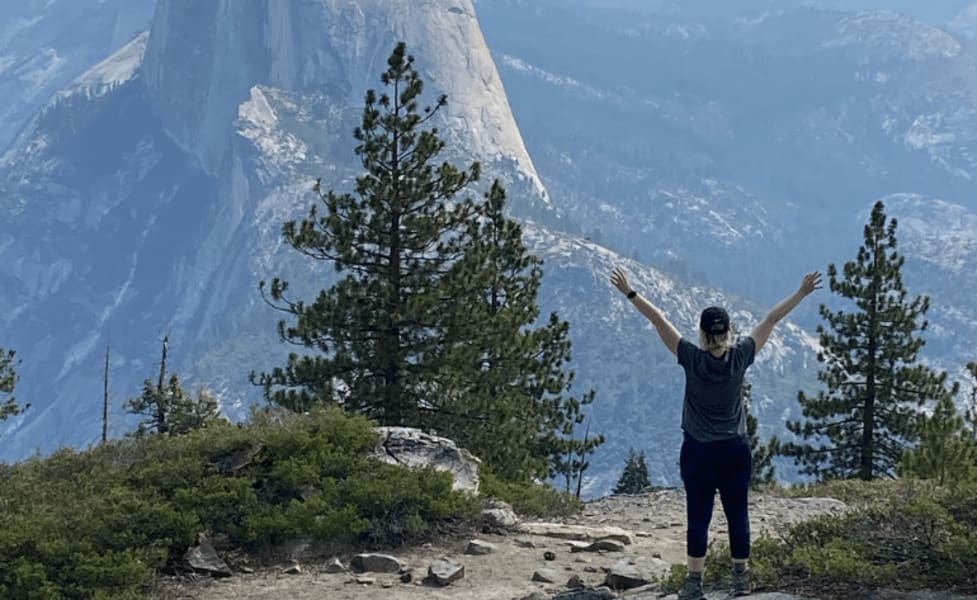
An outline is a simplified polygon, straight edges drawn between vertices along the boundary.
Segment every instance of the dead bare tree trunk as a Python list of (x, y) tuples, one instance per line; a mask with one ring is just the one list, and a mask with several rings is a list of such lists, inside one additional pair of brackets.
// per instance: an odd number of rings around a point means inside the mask
[(109, 365), (110, 345), (107, 344), (105, 356), (104, 371), (103, 401), (102, 422), (102, 431), (101, 440), (103, 444), (107, 441), (108, 423), (108, 418), (109, 396), (108, 390), (109, 384)]
[(168, 347), (168, 333), (164, 338), (162, 345), (162, 353), (158, 383), (157, 388), (158, 399), (157, 406), (157, 430), (159, 434), (166, 434), (168, 430), (167, 418), (168, 406), (166, 406), (164, 385), (165, 383), (166, 363)]

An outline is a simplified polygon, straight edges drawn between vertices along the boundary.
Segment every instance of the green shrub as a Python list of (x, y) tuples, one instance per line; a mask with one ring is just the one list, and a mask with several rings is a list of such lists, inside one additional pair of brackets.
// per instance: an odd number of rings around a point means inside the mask
[(224, 424), (178, 436), (120, 440), (85, 452), (67, 450), (0, 469), (0, 598), (48, 599), (143, 598), (157, 572), (177, 567), (199, 532), (206, 533), (218, 550), (262, 554), (274, 549), (276, 545), (297, 537), (356, 546), (392, 546), (421, 539), (474, 521), (477, 500), (451, 491), (451, 476), (433, 470), (411, 471), (377, 462), (369, 456), (377, 441), (369, 420), (347, 416), (338, 409), (325, 409), (308, 415), (258, 414), (247, 428)]
[[(895, 482), (833, 482), (808, 489), (815, 495), (828, 495), (827, 491), (838, 491), (858, 508), (840, 516), (821, 516), (793, 527), (781, 541), (763, 537), (754, 543), (751, 554), (751, 568), (757, 589), (784, 589), (823, 598), (850, 598), (865, 590), (885, 587), (908, 590), (923, 589), (947, 589), (970, 593), (977, 587), (972, 574), (977, 568), (977, 537), (974, 520), (977, 510), (974, 491), (961, 488), (950, 490), (911, 481)], [(729, 575), (728, 548), (721, 543), (710, 549), (706, 578), (713, 583), (725, 583)]]
[(565, 516), (579, 512), (583, 508), (583, 503), (572, 495), (559, 491), (548, 485), (531, 482), (515, 482), (502, 480), (488, 469), (483, 468), (481, 475), (480, 493), (485, 498), (495, 498), (509, 503), (515, 512), (521, 515), (539, 517)]
[(660, 578), (657, 582), (665, 594), (672, 594), (678, 592), (682, 585), (688, 573), (686, 565), (678, 564), (672, 564), (668, 574)]

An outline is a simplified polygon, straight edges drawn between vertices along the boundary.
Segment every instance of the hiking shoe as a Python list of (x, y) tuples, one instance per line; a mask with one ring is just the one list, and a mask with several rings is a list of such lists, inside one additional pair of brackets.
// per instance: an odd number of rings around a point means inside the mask
[(687, 577), (682, 587), (679, 591), (677, 596), (678, 600), (707, 600), (703, 592), (702, 583), (701, 579), (694, 579)]
[(736, 597), (751, 595), (750, 578), (750, 572), (748, 569), (738, 573), (734, 571), (733, 576), (733, 596)]

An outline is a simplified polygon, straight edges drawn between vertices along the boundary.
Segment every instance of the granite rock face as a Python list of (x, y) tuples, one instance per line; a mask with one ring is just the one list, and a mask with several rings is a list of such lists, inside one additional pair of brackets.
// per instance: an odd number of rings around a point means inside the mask
[[(381, 87), (379, 76), (396, 41), (406, 40), (427, 83), (425, 101), (431, 105), (442, 92), (452, 99), (436, 124), (458, 157), (484, 161), (489, 172), (519, 183), (526, 193), (545, 205), (545, 193), (524, 145), (470, 1), (257, 0), (253, 2), (160, 0), (145, 32), (64, 87), (26, 125), (0, 161), (0, 339), (25, 359), (17, 396), (33, 404), (24, 416), (5, 424), (3, 459), (15, 459), (67, 445), (82, 446), (96, 438), (101, 424), (82, 399), (100, 397), (100, 361), (111, 338), (112, 393), (119, 398), (135, 395), (155, 360), (160, 332), (170, 333), (172, 369), (217, 391), (228, 417), (242, 417), (258, 394), (246, 381), (246, 372), (285, 362), (286, 351), (273, 355), (258, 337), (274, 345), (276, 315), (258, 306), (257, 281), (277, 274), (315, 271), (281, 250), (281, 223), (304, 212), (311, 200), (311, 182), (319, 175), (338, 188), (356, 174), (350, 134), (358, 119), (366, 89)], [(121, 435), (132, 427), (118, 401), (111, 416), (111, 434)], [(328, 284), (331, 270), (322, 266), (323, 282)]]

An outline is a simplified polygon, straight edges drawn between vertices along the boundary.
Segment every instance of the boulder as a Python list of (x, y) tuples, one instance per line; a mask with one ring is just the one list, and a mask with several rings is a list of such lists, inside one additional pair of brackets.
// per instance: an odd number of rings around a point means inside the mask
[(453, 440), (428, 434), (416, 428), (396, 427), (378, 427), (373, 430), (381, 435), (381, 440), (375, 451), (375, 456), (383, 462), (419, 469), (429, 467), (451, 473), (454, 480), (452, 489), (477, 495), (480, 483), (479, 476), (480, 460), (464, 449), (458, 447)]

